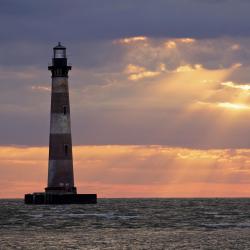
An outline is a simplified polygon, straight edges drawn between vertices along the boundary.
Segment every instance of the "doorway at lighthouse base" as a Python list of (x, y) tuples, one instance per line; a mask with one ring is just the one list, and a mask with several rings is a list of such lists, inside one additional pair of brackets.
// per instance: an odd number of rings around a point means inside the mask
[(96, 204), (97, 202), (97, 195), (95, 194), (84, 194), (56, 193), (48, 193), (44, 192), (42, 193), (38, 193), (26, 194), (25, 197), (25, 204)]

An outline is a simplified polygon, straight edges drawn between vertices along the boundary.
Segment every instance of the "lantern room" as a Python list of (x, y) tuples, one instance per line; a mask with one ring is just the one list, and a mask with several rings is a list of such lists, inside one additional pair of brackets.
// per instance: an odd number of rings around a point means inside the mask
[(60, 42), (59, 41), (57, 46), (53, 48), (54, 54), (54, 58), (58, 58), (56, 59), (62, 58), (66, 58), (66, 47), (62, 46)]

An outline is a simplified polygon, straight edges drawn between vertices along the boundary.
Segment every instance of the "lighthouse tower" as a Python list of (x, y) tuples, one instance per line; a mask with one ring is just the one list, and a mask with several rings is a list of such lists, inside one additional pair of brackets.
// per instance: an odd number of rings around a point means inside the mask
[(71, 204), (75, 203), (80, 204), (93, 203), (97, 202), (97, 194), (78, 194), (74, 182), (72, 147), (70, 113), (69, 93), (68, 82), (68, 73), (72, 67), (68, 65), (66, 53), (66, 48), (59, 42), (57, 46), (53, 48), (53, 52), (52, 65), (47, 68), (50, 72), (51, 70), (52, 82), (51, 105), (50, 120), (49, 154), (48, 179), (47, 187), (45, 188), (45, 192), (41, 193), (25, 194), (25, 204)]
[(74, 186), (73, 163), (72, 156), (72, 142), (71, 137), (70, 112), (68, 82), (68, 73), (71, 68), (67, 63), (66, 48), (59, 43), (53, 50), (52, 65), (47, 68), (51, 71), (52, 77), (51, 109), (50, 118), (49, 162), (48, 179), (48, 187), (46, 188), (46, 192), (51, 193), (65, 192), (76, 193), (76, 189)]

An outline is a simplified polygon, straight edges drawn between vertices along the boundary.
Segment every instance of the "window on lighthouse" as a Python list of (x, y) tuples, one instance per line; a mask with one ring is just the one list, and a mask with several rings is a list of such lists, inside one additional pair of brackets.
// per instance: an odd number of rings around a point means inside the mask
[(67, 113), (67, 106), (63, 106), (63, 114), (66, 115)]
[(64, 153), (66, 157), (68, 154), (68, 144), (64, 144)]

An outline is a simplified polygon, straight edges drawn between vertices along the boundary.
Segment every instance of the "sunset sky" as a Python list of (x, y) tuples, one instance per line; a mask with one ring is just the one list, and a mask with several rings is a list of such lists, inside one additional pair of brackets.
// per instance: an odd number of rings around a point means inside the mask
[(73, 67), (69, 74), (69, 80), (75, 180), (78, 191), (96, 193), (101, 197), (250, 197), (250, 2), (246, 0), (76, 0), (35, 1), (31, 0), (0, 0), (0, 174), (0, 198), (21, 197), (25, 193), (43, 190), (47, 182), (50, 98), (51, 77), (47, 67), (51, 60), (53, 47), (60, 41), (67, 47), (69, 61)]

